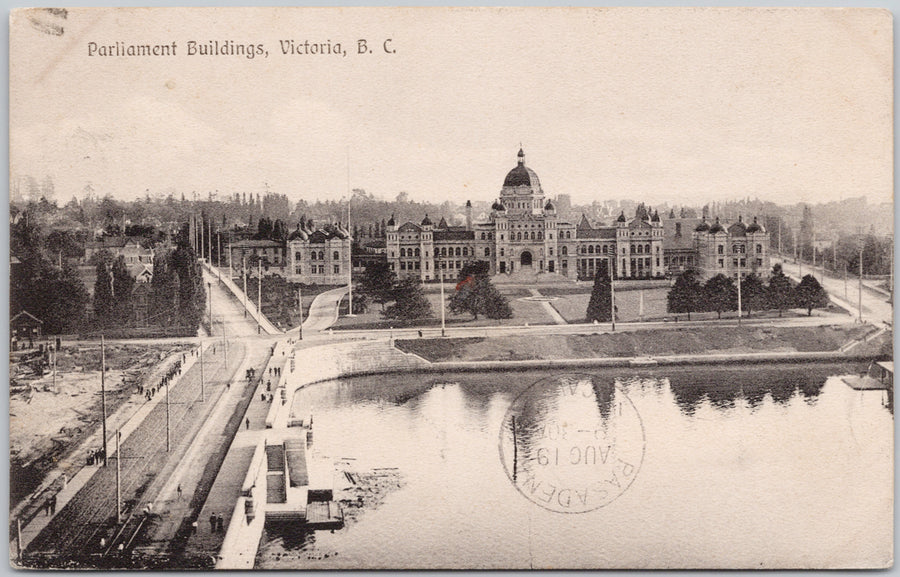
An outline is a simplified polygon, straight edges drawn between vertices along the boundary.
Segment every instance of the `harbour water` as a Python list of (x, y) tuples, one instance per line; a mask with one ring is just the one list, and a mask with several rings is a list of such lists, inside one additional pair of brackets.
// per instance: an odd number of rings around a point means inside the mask
[[(351, 483), (346, 479), (375, 478), (384, 481), (363, 491), (363, 505), (341, 531), (305, 532), (295, 527), (267, 527), (256, 565), (262, 568), (419, 567), (423, 568), (776, 567), (791, 559), (799, 567), (850, 567), (886, 563), (892, 558), (893, 490), (893, 416), (883, 391), (854, 391), (838, 377), (865, 369), (854, 365), (804, 365), (590, 371), (596, 382), (606, 383), (613, 395), (626, 395), (640, 419), (645, 450), (634, 480), (614, 500), (588, 512), (565, 514), (537, 505), (514, 485), (503, 461), (504, 423), (517, 398), (533, 383), (559, 373), (529, 372), (443, 375), (397, 375), (344, 379), (298, 390), (293, 402), (298, 413), (314, 415), (313, 458), (336, 466), (335, 489)], [(544, 407), (534, 418), (538, 421), (560, 418)]]

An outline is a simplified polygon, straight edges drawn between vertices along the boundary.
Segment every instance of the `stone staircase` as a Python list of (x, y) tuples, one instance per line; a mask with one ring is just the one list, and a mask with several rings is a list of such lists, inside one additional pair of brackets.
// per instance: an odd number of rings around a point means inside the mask
[(557, 273), (541, 272), (525, 269), (519, 269), (512, 273), (504, 273), (493, 275), (492, 280), (495, 285), (546, 285), (573, 284), (573, 281)]

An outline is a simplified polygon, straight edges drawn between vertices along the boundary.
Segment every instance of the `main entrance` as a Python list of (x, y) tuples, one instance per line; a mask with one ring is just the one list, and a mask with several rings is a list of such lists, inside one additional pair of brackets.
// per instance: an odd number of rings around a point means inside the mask
[(533, 258), (531, 252), (525, 250), (521, 255), (520, 264), (521, 262), (522, 267), (530, 267), (532, 264), (532, 260)]

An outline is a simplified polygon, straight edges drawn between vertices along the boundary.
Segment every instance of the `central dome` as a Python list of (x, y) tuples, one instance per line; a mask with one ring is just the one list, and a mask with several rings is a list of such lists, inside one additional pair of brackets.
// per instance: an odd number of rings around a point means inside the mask
[(518, 165), (509, 172), (506, 176), (503, 186), (508, 187), (529, 186), (535, 189), (540, 189), (540, 182), (536, 172), (525, 166), (524, 157), (524, 153), (521, 148), (518, 154)]

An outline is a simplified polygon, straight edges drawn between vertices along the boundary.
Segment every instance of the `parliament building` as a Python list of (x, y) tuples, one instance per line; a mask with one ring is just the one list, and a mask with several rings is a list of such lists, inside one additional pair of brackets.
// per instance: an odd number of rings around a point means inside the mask
[(622, 212), (611, 226), (592, 226), (584, 215), (577, 225), (559, 218), (553, 201), (546, 197), (537, 174), (526, 165), (524, 151), (520, 149), (516, 166), (506, 174), (499, 197), (493, 204), (487, 222), (473, 222), (471, 201), (466, 204), (466, 226), (449, 226), (443, 217), (436, 226), (427, 214), (419, 224), (408, 222), (399, 225), (392, 217), (386, 225), (386, 257), (399, 278), (415, 277), (425, 281), (441, 278), (453, 279), (468, 261), (488, 261), (492, 274), (532, 273), (561, 276), (572, 280), (593, 278), (601, 266), (620, 279), (642, 279), (663, 278), (690, 268), (697, 269), (705, 279), (720, 273), (736, 278), (755, 273), (765, 277), (769, 269), (769, 236), (755, 217), (749, 226), (740, 219), (732, 224), (708, 223), (706, 218), (662, 218), (641, 204), (630, 219)]

